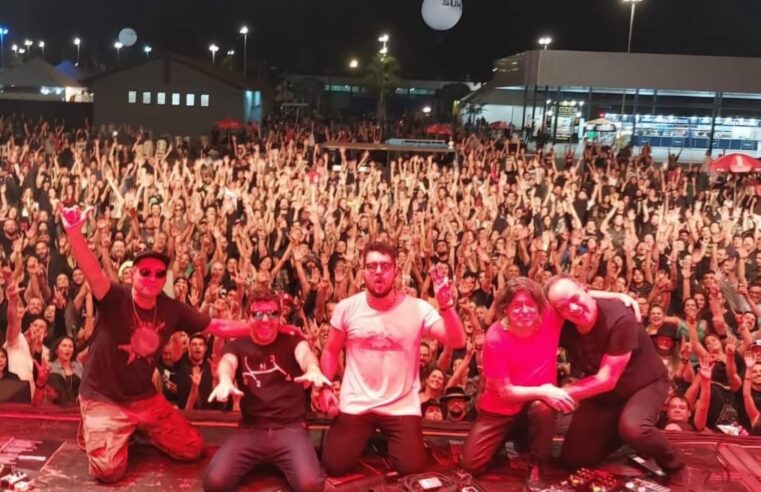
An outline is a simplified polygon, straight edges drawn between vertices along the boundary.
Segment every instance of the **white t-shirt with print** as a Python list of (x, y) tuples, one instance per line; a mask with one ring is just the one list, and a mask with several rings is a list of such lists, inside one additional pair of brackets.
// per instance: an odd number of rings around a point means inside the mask
[(419, 354), (421, 338), (428, 336), (428, 331), (442, 318), (437, 310), (430, 304), (422, 300), (407, 296), (391, 310), (379, 312), (368, 305), (365, 292), (361, 292), (338, 303), (333, 312), (331, 323), (333, 327), (345, 333), (346, 366), (341, 386), (340, 412), (357, 415), (369, 412), (396, 416), (421, 415), (419, 393), (420, 389), (419, 372)]

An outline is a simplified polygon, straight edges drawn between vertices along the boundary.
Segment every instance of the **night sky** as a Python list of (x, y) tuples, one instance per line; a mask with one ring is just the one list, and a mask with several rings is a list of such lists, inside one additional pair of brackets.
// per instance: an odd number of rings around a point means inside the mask
[[(120, 28), (130, 26), (138, 32), (138, 46), (122, 50), (122, 62), (136, 61), (145, 42), (157, 50), (165, 49), (196, 56), (209, 56), (208, 47), (212, 41), (219, 45), (222, 53), (230, 49), (242, 52), (242, 37), (237, 31), (245, 23), (252, 29), (248, 42), (250, 57), (265, 60), (268, 66), (294, 73), (346, 73), (349, 58), (366, 59), (378, 49), (377, 36), (385, 31), (391, 35), (390, 51), (399, 59), (404, 78), (419, 78), (489, 80), (494, 59), (536, 47), (537, 38), (546, 33), (554, 38), (551, 48), (572, 50), (625, 51), (630, 8), (620, 0), (555, 0), (551, 1), (463, 0), (463, 18), (453, 30), (441, 34), (426, 27), (419, 12), (422, 0), (0, 0), (0, 22), (10, 29), (5, 48), (26, 38), (47, 41), (46, 58), (52, 62), (75, 58), (74, 35), (82, 37), (82, 60), (94, 56), (109, 65), (115, 62), (113, 44)], [(735, 56), (761, 56), (761, 0), (644, 0), (637, 8), (632, 51)]]

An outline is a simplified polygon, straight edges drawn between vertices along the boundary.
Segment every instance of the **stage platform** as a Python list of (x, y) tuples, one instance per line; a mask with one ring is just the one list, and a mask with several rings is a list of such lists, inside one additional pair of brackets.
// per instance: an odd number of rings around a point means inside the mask
[[(206, 440), (207, 448), (201, 461), (193, 463), (181, 463), (172, 460), (138, 439), (130, 448), (129, 468), (126, 477), (116, 485), (106, 486), (100, 485), (88, 476), (86, 455), (79, 448), (76, 441), (79, 417), (76, 411), (51, 411), (23, 405), (0, 405), (0, 461), (13, 459), (14, 449), (27, 449), (20, 454), (37, 458), (19, 462), (36, 481), (36, 490), (63, 491), (75, 490), (79, 492), (110, 489), (171, 492), (201, 490), (201, 478), (210, 458), (226, 437), (235, 431), (236, 415), (213, 412), (187, 412), (187, 416), (200, 429)], [(738, 438), (716, 434), (668, 433), (669, 438), (683, 454), (688, 465), (686, 469), (671, 478), (668, 486), (672, 491), (761, 492), (761, 438)], [(445, 480), (458, 481), (465, 487), (470, 479), (457, 475), (458, 469), (456, 462), (462, 440), (467, 433), (467, 425), (452, 426), (431, 424), (425, 427), (426, 442), (430, 452), (428, 472), (432, 475), (441, 474)], [(389, 470), (383, 458), (383, 440), (377, 440), (368, 449), (357, 472), (358, 477), (344, 483), (329, 483), (325, 490), (393, 492), (406, 490), (386, 475)], [(504, 460), (489, 473), (476, 479), (473, 491), (521, 491), (526, 473), (523, 459)], [(240, 490), (261, 492), (290, 491), (283, 477), (273, 470), (261, 469), (250, 473)], [(611, 458), (602, 468), (621, 477), (648, 477), (647, 472), (633, 463), (622, 453)], [(315, 445), (319, 449), (328, 421), (315, 418), (310, 425)], [(551, 477), (555, 483), (567, 477), (568, 472), (558, 468)], [(558, 449), (563, 439), (557, 438)]]

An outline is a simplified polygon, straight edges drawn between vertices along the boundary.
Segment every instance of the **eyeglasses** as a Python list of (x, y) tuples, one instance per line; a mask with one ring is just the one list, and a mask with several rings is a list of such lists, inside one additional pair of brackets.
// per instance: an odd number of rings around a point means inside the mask
[(266, 318), (271, 320), (279, 316), (279, 312), (277, 311), (261, 311), (259, 312), (253, 312), (251, 313), (251, 317), (256, 320), (262, 320)]
[(143, 277), (149, 277), (153, 275), (156, 278), (161, 279), (165, 278), (167, 274), (167, 270), (158, 270), (154, 271), (149, 269), (139, 269), (139, 274)]
[(382, 273), (387, 273), (391, 271), (393, 267), (393, 263), (387, 262), (372, 262), (365, 264), (365, 269), (369, 272), (373, 272), (373, 273), (377, 272), (379, 268)]

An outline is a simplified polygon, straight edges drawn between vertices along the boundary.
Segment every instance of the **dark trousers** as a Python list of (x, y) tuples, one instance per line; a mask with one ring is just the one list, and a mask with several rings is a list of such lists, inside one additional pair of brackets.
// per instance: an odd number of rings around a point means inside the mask
[(287, 427), (259, 428), (241, 428), (230, 438), (226, 441), (213, 457), (206, 471), (203, 483), (204, 490), (210, 492), (236, 490), (244, 476), (256, 466), (267, 464), (275, 465), (283, 472), (291, 488), (297, 492), (319, 492), (323, 490), (325, 478), (308, 431), (304, 424), (295, 424)]
[(600, 402), (593, 399), (583, 400), (574, 414), (563, 445), (562, 458), (566, 465), (573, 469), (596, 465), (623, 443), (629, 445), (639, 454), (654, 458), (659, 465), (667, 465), (675, 460), (675, 452), (660, 430), (656, 428), (656, 423), (668, 393), (669, 381), (664, 378), (633, 393), (627, 400), (618, 404), (607, 402)]
[(427, 456), (422, 437), (421, 416), (388, 416), (370, 413), (361, 415), (355, 415), (340, 413), (333, 422), (327, 434), (323, 450), (322, 460), (328, 475), (337, 476), (348, 474), (356, 466), (369, 439), (376, 429), (380, 429), (387, 439), (389, 459), (394, 469), (402, 475), (420, 472), (427, 465)]
[(463, 448), (462, 461), (462, 467), (472, 473), (477, 474), (485, 471), (491, 460), (498, 450), (507, 440), (527, 438), (529, 450), (533, 458), (539, 462), (546, 462), (550, 460), (552, 451), (552, 444), (555, 428), (555, 413), (551, 408), (541, 401), (534, 401), (525, 405), (519, 414), (509, 416), (480, 411), (467, 437)]

